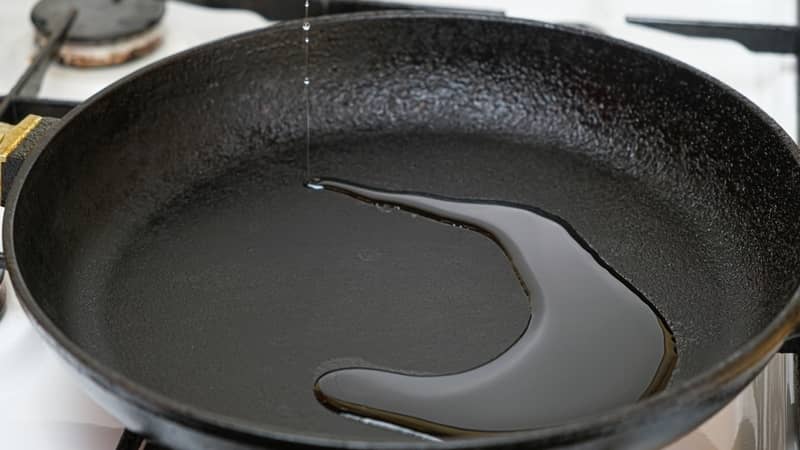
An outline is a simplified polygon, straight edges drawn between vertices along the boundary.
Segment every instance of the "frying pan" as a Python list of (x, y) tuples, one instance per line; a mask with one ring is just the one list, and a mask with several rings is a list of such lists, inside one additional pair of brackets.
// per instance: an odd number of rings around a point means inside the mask
[[(397, 12), (336, 16), (313, 20), (311, 58), (311, 168), (306, 167), (301, 25), (294, 21), (223, 40), (164, 60), (109, 87), (59, 121), (43, 120), (11, 159), (26, 156), (8, 196), (3, 235), (10, 275), (23, 305), (40, 331), (76, 371), (93, 397), (131, 429), (174, 448), (657, 448), (690, 431), (733, 398), (791, 335), (800, 317), (797, 290), (800, 274), (800, 169), (796, 146), (772, 120), (737, 93), (698, 71), (651, 51), (590, 32), (523, 20), (455, 14)], [(468, 252), (470, 234), (410, 230), (408, 223), (357, 210), (349, 199), (310, 192), (300, 187), (308, 174), (335, 177), (386, 190), (427, 192), (449, 197), (530, 205), (565, 219), (599, 256), (652, 302), (674, 333), (679, 360), (667, 389), (640, 401), (537, 430), (430, 443), (337, 417), (314, 401), (311, 385), (318, 374), (338, 364), (374, 364), (416, 373), (449, 373), (487, 362), (514, 342), (529, 315), (491, 244)], [(431, 302), (424, 294), (438, 288), (442, 297)]]

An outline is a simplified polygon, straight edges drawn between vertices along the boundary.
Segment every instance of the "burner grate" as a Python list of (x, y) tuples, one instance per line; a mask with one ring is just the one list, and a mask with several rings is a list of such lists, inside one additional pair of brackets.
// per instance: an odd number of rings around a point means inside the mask
[[(798, 19), (796, 25), (785, 26), (766, 24), (748, 24), (720, 22), (677, 20), (643, 17), (627, 17), (626, 22), (685, 36), (694, 37), (732, 40), (739, 43), (749, 50), (756, 52), (786, 54), (794, 54), (800, 62), (800, 0), (797, 0), (796, 12)], [(798, 77), (797, 87), (795, 92), (797, 116), (796, 130), (800, 137), (800, 77)]]
[(148, 442), (145, 438), (138, 434), (126, 429), (123, 433), (116, 447), (116, 450), (169, 450), (167, 447), (163, 447), (153, 443)]

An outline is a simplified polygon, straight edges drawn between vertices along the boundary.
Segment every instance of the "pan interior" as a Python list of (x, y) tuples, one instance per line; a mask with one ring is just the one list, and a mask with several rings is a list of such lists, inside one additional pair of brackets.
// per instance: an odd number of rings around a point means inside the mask
[[(92, 357), (138, 384), (192, 407), (275, 429), (347, 439), (392, 440), (412, 438), (349, 421), (317, 404), (310, 386), (324, 371), (346, 365), (393, 367), (412, 373), (449, 373), (477, 366), (502, 352), (520, 335), (529, 317), (528, 301), (498, 247), (480, 235), (380, 213), (341, 198), (321, 197), (301, 188), (306, 176), (300, 55), (294, 30), (277, 28), (208, 47), (154, 68), (92, 102), (56, 135), (29, 172), (16, 206), (13, 243), (22, 275), (35, 300), (58, 328)], [(651, 301), (675, 333), (679, 357), (672, 384), (683, 382), (733, 353), (774, 318), (798, 283), (798, 166), (787, 142), (739, 99), (692, 72), (630, 48), (544, 26), (461, 19), (374, 19), (366, 22), (320, 22), (313, 52), (312, 172), (386, 189), (428, 192), (458, 198), (497, 200), (535, 206), (566, 219), (602, 258)]]

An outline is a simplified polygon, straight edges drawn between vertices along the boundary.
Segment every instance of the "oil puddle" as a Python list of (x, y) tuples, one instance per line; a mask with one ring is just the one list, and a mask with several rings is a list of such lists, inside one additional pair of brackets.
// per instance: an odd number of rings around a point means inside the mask
[(677, 361), (673, 336), (659, 315), (639, 293), (607, 266), (565, 222), (533, 208), (501, 203), (454, 200), (429, 195), (381, 191), (333, 180), (314, 180), (306, 184), (311, 189), (346, 195), (358, 201), (375, 204), (383, 211), (417, 215), (422, 220), (433, 220), (448, 226), (463, 227), (484, 235), (502, 248), (530, 300), (531, 315), (526, 330), (510, 348), (489, 362), (462, 372), (432, 376), (420, 376), (392, 371), (354, 367), (335, 370), (320, 376), (313, 389), (320, 403), (343, 415), (374, 425), (380, 424), (434, 437), (453, 437), (527, 430), (551, 426), (634, 402), (665, 388)]

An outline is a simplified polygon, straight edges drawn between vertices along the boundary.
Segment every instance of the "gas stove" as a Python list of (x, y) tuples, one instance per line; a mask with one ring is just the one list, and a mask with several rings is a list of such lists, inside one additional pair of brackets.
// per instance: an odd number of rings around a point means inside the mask
[[(639, 2), (632, 0), (564, 0), (554, 3), (525, 2), (518, 0), (406, 0), (403, 4), (481, 9), (488, 7), (503, 11), (509, 16), (589, 26), (607, 34), (647, 46), (695, 66), (737, 89), (767, 112), (797, 139), (796, 65), (794, 56), (775, 53), (754, 53), (731, 41), (683, 37), (625, 23), (625, 15), (702, 19), (719, 21), (794, 25), (797, 12), (794, 2), (722, 1)], [(0, 325), (0, 447), (49, 450), (74, 449), (122, 449), (157, 448), (134, 434), (125, 432), (119, 422), (98, 407), (81, 391), (71, 372), (47, 346), (43, 339), (34, 331), (10, 288), (5, 313)], [(138, 40), (128, 42), (135, 47), (104, 49), (117, 52), (112, 60), (123, 64), (105, 65), (104, 60), (89, 59), (91, 68), (52, 63), (43, 76), (37, 99), (28, 98), (16, 100), (4, 119), (12, 122), (28, 113), (61, 117), (74, 106), (125, 75), (176, 52), (229, 35), (266, 26), (285, 17), (285, 8), (267, 18), (255, 11), (235, 7), (259, 8), (259, 1), (197, 0), (189, 3), (169, 1), (159, 17), (158, 24), (130, 31)], [(667, 448), (673, 450), (798, 449), (797, 419), (798, 409), (797, 363), (792, 355), (777, 355), (762, 373), (736, 400), (691, 434)], [(36, 41), (49, 31), (29, 19), (37, 0), (20, 0), (4, 4), (0, 20), (0, 58), (5, 64), (0, 74), (0, 96), (10, 91), (36, 52)], [(63, 48), (74, 53), (60, 55), (64, 62), (83, 61), (97, 53), (73, 42)], [(695, 30), (689, 34), (709, 34)]]

